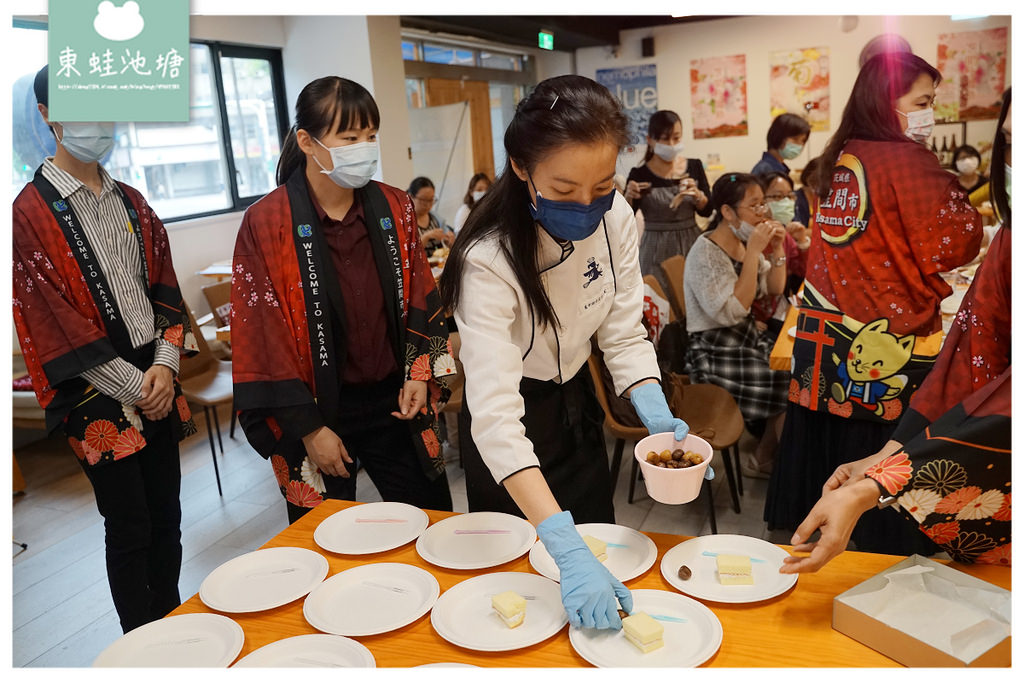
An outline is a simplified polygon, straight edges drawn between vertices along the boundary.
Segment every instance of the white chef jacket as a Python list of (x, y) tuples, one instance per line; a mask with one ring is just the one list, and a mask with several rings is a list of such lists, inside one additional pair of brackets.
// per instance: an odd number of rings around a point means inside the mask
[(525, 404), (518, 388), (523, 377), (562, 383), (573, 378), (591, 354), (591, 338), (595, 333), (618, 395), (645, 378), (661, 379), (654, 349), (641, 322), (644, 290), (638, 259), (638, 241), (634, 213), (618, 191), (612, 206), (592, 236), (563, 247), (538, 225), (541, 278), (560, 324), (558, 328), (541, 327), (532, 315), (510, 264), (502, 253), (496, 236), (476, 243), (467, 251), (459, 304), (453, 313), (461, 339), (460, 359), (466, 372), (465, 395), (472, 412), (472, 436), (484, 462), (498, 483), (524, 468), (540, 465), (521, 421)]

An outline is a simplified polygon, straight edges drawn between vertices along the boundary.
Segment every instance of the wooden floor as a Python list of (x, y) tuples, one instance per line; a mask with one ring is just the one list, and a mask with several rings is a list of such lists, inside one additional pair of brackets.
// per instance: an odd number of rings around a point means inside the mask
[[(13, 549), (13, 667), (88, 667), (96, 656), (122, 633), (110, 597), (105, 571), (103, 529), (90, 486), (63, 439), (53, 438), (21, 446), (15, 452), (26, 480), (26, 492), (13, 498), (13, 538), (28, 544), (27, 550)], [(195, 594), (208, 573), (227, 560), (257, 548), (287, 526), (287, 513), (268, 464), (250, 448), (238, 430), (234, 441), (223, 434), (225, 453), (217, 456), (224, 493), (218, 496), (205, 426), (201, 414), (196, 419), (200, 432), (181, 444), (183, 563), (179, 587), (184, 599)], [(704, 498), (684, 506), (661, 505), (644, 495), (643, 484), (637, 484), (638, 499), (632, 506), (626, 502), (629, 468), (627, 459), (615, 490), (616, 522), (643, 530), (690, 535), (710, 534), (708, 507)], [(787, 532), (768, 532), (762, 518), (766, 481), (746, 478), (741, 515), (732, 511), (723, 469), (719, 466), (714, 491), (719, 533), (737, 533), (785, 543)], [(467, 511), (463, 473), (455, 461), (447, 469), (456, 511)], [(381, 499), (363, 471), (357, 482), (357, 499), (364, 502)], [(740, 449), (749, 453), (753, 439), (746, 434)], [(220, 414), (220, 425), (228, 425), (227, 407)]]

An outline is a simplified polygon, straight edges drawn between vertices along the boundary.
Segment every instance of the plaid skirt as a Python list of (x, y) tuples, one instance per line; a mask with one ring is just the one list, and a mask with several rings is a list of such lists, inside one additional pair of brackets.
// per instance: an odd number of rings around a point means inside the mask
[(734, 397), (745, 420), (752, 421), (785, 412), (790, 372), (771, 370), (768, 363), (773, 340), (767, 335), (758, 331), (753, 318), (748, 316), (744, 321), (734, 326), (691, 333), (687, 353), (687, 365), (693, 382), (715, 384), (724, 388)]

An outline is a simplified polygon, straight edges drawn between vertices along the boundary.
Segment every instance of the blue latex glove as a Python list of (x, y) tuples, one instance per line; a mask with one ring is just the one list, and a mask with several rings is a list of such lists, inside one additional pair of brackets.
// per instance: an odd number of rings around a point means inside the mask
[(630, 591), (600, 563), (585, 543), (576, 529), (570, 511), (564, 511), (546, 518), (537, 528), (537, 533), (545, 548), (554, 560), (560, 571), (560, 586), (563, 604), (571, 626), (604, 629), (621, 629), (621, 620), (617, 612), (619, 603), (626, 612), (632, 612), (633, 602)]
[[(650, 434), (669, 432), (674, 432), (674, 440), (683, 441), (689, 433), (689, 427), (685, 421), (674, 416), (669, 408), (660, 384), (653, 383), (639, 385), (633, 388), (630, 394), (630, 400), (638, 416)], [(705, 471), (704, 479), (713, 481), (715, 474), (713, 468), (709, 465)]]

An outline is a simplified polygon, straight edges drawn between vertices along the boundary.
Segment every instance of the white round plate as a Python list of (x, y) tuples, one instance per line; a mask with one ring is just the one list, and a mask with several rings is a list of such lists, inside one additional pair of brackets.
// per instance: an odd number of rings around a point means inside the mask
[(515, 559), (527, 552), (536, 540), (536, 533), (532, 525), (524, 519), (500, 512), (474, 512), (452, 516), (435, 523), (420, 535), (416, 544), (417, 553), (426, 561), (438, 566), (451, 569), (470, 570), (493, 567)]
[[(446, 591), (438, 600), (431, 613), (431, 624), (438, 635), (457, 646), (480, 651), (509, 651), (539, 643), (556, 634), (569, 622), (562, 604), (560, 590), (557, 583), (538, 575), (520, 572), (500, 572), (480, 575), (463, 581)], [(527, 599), (526, 615), (522, 624), (514, 628), (507, 627), (491, 605), (492, 595), (512, 590)]]
[(377, 502), (351, 507), (333, 514), (320, 523), (314, 531), (314, 541), (322, 548), (332, 553), (359, 555), (381, 552), (397, 548), (416, 539), (429, 524), (429, 518), (423, 510), (404, 503), (392, 502)]
[(238, 661), (232, 668), (281, 668), (304, 667), (353, 667), (374, 668), (376, 664), (372, 653), (362, 644), (354, 640), (342, 636), (323, 634), (307, 634), (288, 638), (270, 643), (252, 652)]
[(797, 331), (797, 327), (798, 326), (794, 325), (789, 328), (788, 327), (787, 333), (789, 337), (795, 339)]
[(143, 625), (125, 634), (108, 646), (93, 662), (93, 667), (226, 667), (237, 657), (244, 643), (244, 634), (240, 624), (223, 615), (204, 613), (193, 613), (167, 617)]
[[(683, 542), (672, 548), (664, 556), (661, 563), (661, 574), (672, 586), (682, 592), (699, 599), (725, 603), (739, 603), (754, 602), (778, 596), (790, 589), (797, 582), (798, 574), (782, 574), (778, 572), (788, 554), (785, 550), (764, 540), (740, 535), (719, 534), (696, 537)], [(720, 584), (717, 575), (716, 553), (747, 555), (753, 559), (751, 564), (754, 585), (725, 586)], [(685, 564), (691, 571), (691, 578), (684, 581), (678, 577), (679, 566)]]
[(303, 605), (303, 616), (309, 624), (323, 632), (344, 636), (365, 636), (385, 633), (408, 625), (428, 612), (440, 594), (439, 582), (428, 572), (415, 566), (399, 563), (373, 563), (354, 567), (330, 577), (308, 595)]
[(721, 647), (723, 631), (720, 621), (710, 609), (695, 600), (668, 591), (644, 589), (631, 590), (634, 602), (634, 612), (640, 611), (683, 621), (658, 620), (664, 628), (664, 646), (645, 655), (629, 642), (621, 630), (570, 628), (570, 643), (577, 653), (593, 665), (600, 667), (695, 667), (707, 661)]
[[(616, 578), (623, 582), (636, 578), (648, 570), (654, 563), (657, 558), (657, 548), (654, 542), (644, 534), (632, 528), (619, 525), (603, 523), (588, 523), (575, 526), (581, 536), (588, 535), (610, 544), (606, 549), (607, 559), (602, 563)], [(559, 581), (560, 571), (547, 550), (539, 539), (530, 550), (529, 559), (531, 566), (540, 574), (555, 581)]]
[(327, 559), (315, 551), (294, 547), (277, 547), (258, 550), (237, 557), (219, 566), (204, 579), (199, 590), (199, 596), (203, 603), (212, 609), (232, 613), (256, 612), (280, 606), (301, 598), (322, 582), (327, 575), (329, 569)]

